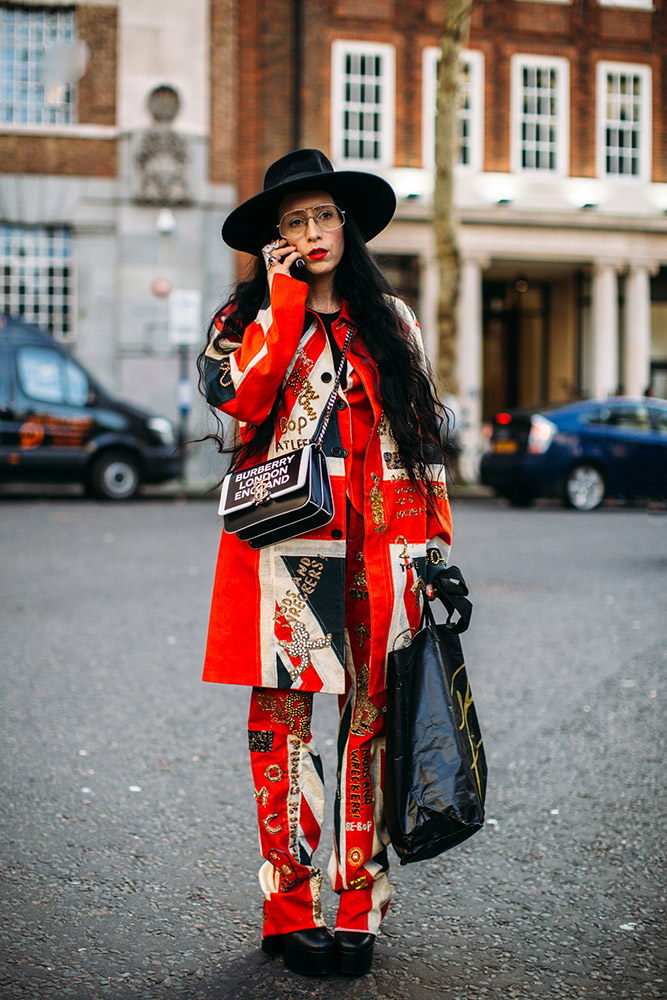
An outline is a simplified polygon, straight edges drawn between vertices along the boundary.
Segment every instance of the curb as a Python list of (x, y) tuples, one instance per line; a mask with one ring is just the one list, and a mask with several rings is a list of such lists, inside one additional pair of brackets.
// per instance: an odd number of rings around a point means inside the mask
[[(144, 497), (159, 498), (217, 500), (219, 496), (218, 481), (189, 481), (175, 484), (167, 484), (163, 486), (145, 486), (140, 494)], [(453, 502), (460, 500), (491, 500), (496, 498), (493, 488), (477, 484), (458, 484), (451, 487), (449, 492), (450, 498)]]

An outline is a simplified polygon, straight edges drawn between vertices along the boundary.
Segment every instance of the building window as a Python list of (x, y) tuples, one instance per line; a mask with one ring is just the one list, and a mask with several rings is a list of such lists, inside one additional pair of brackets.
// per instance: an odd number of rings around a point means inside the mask
[[(457, 140), (456, 163), (459, 167), (479, 171), (483, 170), (484, 82), (484, 57), (480, 51), (465, 50), (460, 53), (460, 71), (458, 87)], [(422, 162), (426, 169), (433, 170), (435, 165), (435, 123), (437, 104), (437, 78), (440, 49), (431, 47), (424, 50), (422, 64), (423, 94), (422, 120), (423, 124), (423, 135)]]
[(458, 162), (460, 166), (478, 170), (482, 169), (483, 122), (484, 62), (482, 52), (465, 51), (461, 53), (460, 68), (458, 123)]
[(76, 88), (72, 84), (45, 89), (40, 76), (42, 59), (46, 50), (57, 44), (69, 44), (75, 41), (75, 21), (73, 8), (53, 7), (16, 7), (3, 5), (0, 9), (0, 124), (70, 124), (76, 120)]
[(651, 138), (651, 67), (605, 62), (597, 64), (597, 165), (598, 175), (604, 177), (626, 177), (650, 180)]
[(332, 147), (335, 161), (358, 165), (362, 167), (392, 166), (394, 155), (394, 76), (395, 56), (393, 46), (361, 42), (334, 41), (332, 47)]
[(653, 9), (654, 0), (597, 0), (601, 6), (620, 7), (651, 10)]
[(0, 285), (0, 312), (17, 316), (50, 331), (56, 339), (65, 340), (72, 333), (73, 294), (72, 240), (70, 230), (66, 228), (29, 227), (1, 225), (0, 230), (0, 266), (2, 277)]
[(511, 138), (511, 159), (513, 171), (565, 175), (568, 171), (569, 149), (569, 66), (567, 60), (527, 55), (514, 55), (512, 59)]

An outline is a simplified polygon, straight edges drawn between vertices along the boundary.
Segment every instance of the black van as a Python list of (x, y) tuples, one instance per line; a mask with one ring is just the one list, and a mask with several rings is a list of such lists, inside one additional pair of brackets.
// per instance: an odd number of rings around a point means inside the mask
[(157, 483), (182, 475), (182, 460), (175, 450), (174, 428), (171, 421), (109, 395), (70, 354), (64, 346), (55, 342), (50, 335), (16, 317), (0, 314), (0, 481), (27, 482), (82, 482), (91, 495), (106, 499), (121, 500), (133, 497), (142, 483)]

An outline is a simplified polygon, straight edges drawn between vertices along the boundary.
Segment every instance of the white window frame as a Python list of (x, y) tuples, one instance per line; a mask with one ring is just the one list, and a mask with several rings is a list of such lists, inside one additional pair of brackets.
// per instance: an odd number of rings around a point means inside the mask
[[(483, 168), (484, 124), (484, 54), (477, 50), (462, 50), (460, 54), (460, 62), (467, 62), (470, 68), (470, 84), (471, 104), (469, 145), (470, 153), (470, 162), (465, 165), (457, 160), (456, 170), (475, 172), (481, 172)], [(441, 50), (437, 47), (426, 47), (422, 55), (422, 163), (424, 168), (431, 171), (435, 170), (435, 125), (437, 106), (437, 68)], [(463, 117), (462, 108), (458, 116), (459, 120)]]
[[(636, 64), (605, 61), (599, 61), (596, 67), (596, 170), (599, 177), (609, 180), (630, 181), (651, 181), (652, 142), (652, 74), (651, 67), (644, 64)], [(637, 174), (619, 173), (608, 173), (606, 167), (607, 152), (606, 133), (608, 123), (606, 110), (607, 100), (607, 78), (609, 73), (618, 73), (637, 76), (641, 79), (640, 108), (639, 170)]]
[(599, 6), (622, 7), (636, 9), (653, 10), (653, 0), (598, 0)]
[[(46, 91), (40, 80), (40, 62), (45, 50), (54, 44), (68, 44), (76, 40), (76, 20), (74, 6), (13, 7), (0, 5), (0, 80), (5, 67), (9, 66), (8, 81), (3, 82), (0, 88), (0, 126), (67, 126), (77, 122), (77, 89), (75, 84), (64, 85)], [(10, 92), (6, 97), (3, 91), (6, 86)]]
[[(0, 224), (0, 313), (9, 313), (50, 331), (56, 341), (68, 341), (73, 339), (75, 315), (74, 245), (72, 231), (67, 227), (53, 227)], [(67, 310), (63, 309), (66, 300)]]
[[(360, 169), (373, 169), (392, 168), (394, 161), (395, 125), (395, 48), (391, 44), (346, 40), (333, 40), (332, 45), (331, 102), (331, 147), (335, 162)], [(363, 55), (380, 56), (382, 60), (382, 98), (380, 106), (380, 129), (378, 133), (380, 149), (380, 156), (376, 158), (345, 155), (345, 134), (343, 123), (346, 106), (344, 91), (346, 77), (345, 62), (348, 55)]]
[[(565, 58), (518, 53), (511, 57), (511, 76), (510, 151), (511, 171), (517, 174), (548, 177), (558, 176), (563, 177), (569, 175), (569, 130), (570, 108), (569, 63)], [(556, 133), (556, 163), (554, 168), (530, 167), (522, 165), (522, 146), (521, 127), (523, 119), (522, 98), (523, 89), (522, 76), (525, 67), (532, 68), (556, 69), (557, 75), (556, 98), (557, 102)]]

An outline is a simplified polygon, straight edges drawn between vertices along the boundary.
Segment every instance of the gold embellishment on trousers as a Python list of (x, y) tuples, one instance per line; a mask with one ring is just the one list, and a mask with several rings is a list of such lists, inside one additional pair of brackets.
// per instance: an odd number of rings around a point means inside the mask
[(281, 875), (279, 890), (281, 892), (286, 892), (294, 888), (298, 880), (298, 876), (295, 870), (294, 863), (287, 853), (272, 849), (267, 856), (268, 860)]
[(249, 748), (251, 752), (267, 753), (271, 751), (273, 747), (273, 740), (274, 736), (272, 731), (262, 731), (248, 730), (248, 736)]
[(380, 533), (385, 531), (387, 526), (385, 516), (383, 495), (379, 485), (379, 477), (376, 473), (372, 473), (373, 486), (370, 491), (370, 498), (372, 519), (375, 526), (375, 532)]
[(370, 633), (364, 623), (359, 623), (354, 629), (354, 633), (358, 636), (359, 644), (359, 648), (363, 649), (364, 647), (365, 639), (370, 637)]
[(282, 768), (276, 764), (272, 764), (267, 767), (263, 775), (268, 779), (267, 780), (273, 783), (279, 782), (282, 778), (284, 773)]
[(280, 824), (274, 827), (272, 827), (269, 825), (271, 821), (278, 818), (279, 814), (277, 813), (273, 813), (262, 821), (264, 826), (266, 830), (269, 834), (276, 834), (282, 831), (282, 825)]
[(347, 858), (348, 864), (353, 867), (358, 868), (364, 863), (365, 858), (362, 850), (358, 847), (353, 847), (348, 851)]
[(322, 912), (321, 897), (322, 873), (316, 868), (310, 880), (311, 893), (313, 901), (313, 916), (316, 926), (324, 926), (324, 920)]
[(288, 757), (289, 783), (286, 802), (288, 825), (288, 849), (291, 856), (295, 858), (299, 856), (298, 841), (298, 823), (302, 793), (301, 786), (301, 746), (298, 740), (293, 737), (288, 737)]
[(373, 801), (373, 791), (371, 777), (371, 756), (370, 749), (368, 745), (353, 748), (351, 752), (347, 774), (347, 786), (346, 793), (348, 801), (348, 812), (349, 818), (346, 822), (345, 828), (347, 832), (370, 828), (361, 822), (361, 814), (362, 806), (372, 807)]
[(291, 657), (296, 657), (300, 660), (298, 665), (291, 665), (287, 667), (290, 678), (294, 681), (307, 669), (311, 662), (310, 650), (330, 648), (333, 634), (329, 633), (324, 637), (312, 640), (304, 624), (296, 621), (292, 626), (292, 636), (290, 640), (278, 640), (280, 644)]
[(367, 664), (362, 664), (356, 679), (356, 693), (354, 717), (351, 732), (355, 735), (359, 736), (371, 734), (373, 730), (371, 725), (382, 715), (383, 710), (374, 705), (369, 695), (369, 669)]
[[(285, 726), (301, 740), (306, 741), (310, 738), (310, 725), (312, 709), (312, 694), (308, 692), (289, 692), (278, 697), (261, 690), (257, 695), (260, 708), (270, 714), (274, 722)], [(269, 779), (270, 780), (280, 780), (279, 778)]]
[(256, 800), (261, 803), (263, 807), (266, 807), (269, 795), (267, 788), (264, 785), (259, 791), (255, 788), (254, 792)]

